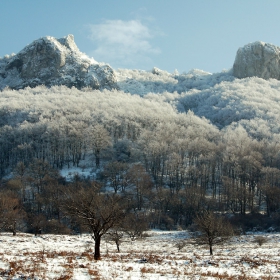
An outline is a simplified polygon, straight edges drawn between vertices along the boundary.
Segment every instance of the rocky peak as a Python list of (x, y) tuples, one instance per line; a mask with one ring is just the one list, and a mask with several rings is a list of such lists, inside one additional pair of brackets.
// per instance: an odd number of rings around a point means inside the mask
[(58, 39), (57, 41), (62, 45), (69, 49), (71, 51), (76, 52), (80, 52), (74, 40), (74, 36), (71, 34), (67, 35), (66, 37)]
[(274, 45), (266, 43), (259, 41), (252, 43), (248, 44), (243, 47), (238, 49), (233, 67), (233, 75), (238, 78), (243, 78), (256, 76), (265, 79), (274, 78), (280, 80), (280, 48)]
[(111, 89), (117, 87), (115, 74), (112, 68), (108, 65), (98, 63), (81, 52), (75, 43), (73, 35), (69, 35), (63, 38), (57, 39), (53, 37), (47, 36), (34, 41), (17, 54), (12, 56), (7, 56), (0, 60), (0, 89), (8, 86), (14, 89), (20, 89), (28, 86), (33, 87), (43, 84), (47, 86), (58, 85), (65, 85), (69, 87), (74, 86), (78, 88), (89, 87), (95, 89), (101, 89), (106, 88)]

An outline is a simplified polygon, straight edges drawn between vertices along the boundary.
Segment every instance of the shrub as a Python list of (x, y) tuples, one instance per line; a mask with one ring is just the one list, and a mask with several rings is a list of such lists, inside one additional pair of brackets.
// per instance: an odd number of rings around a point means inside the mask
[(259, 246), (262, 246), (263, 244), (268, 242), (268, 239), (266, 237), (262, 236), (257, 236), (255, 237), (253, 242), (257, 243)]

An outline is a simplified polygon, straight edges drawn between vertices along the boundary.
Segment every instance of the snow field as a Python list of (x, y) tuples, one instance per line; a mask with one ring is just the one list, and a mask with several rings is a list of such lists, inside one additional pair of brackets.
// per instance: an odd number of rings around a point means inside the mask
[[(15, 236), (5, 232), (0, 235), (0, 279), (11, 279), (15, 280), (24, 279), (42, 279), (46, 280), (53, 279), (61, 280), (74, 279), (78, 280), (89, 279), (129, 279), (133, 280), (140, 279), (154, 279), (158, 280), (169, 279), (250, 279), (280, 279), (280, 234), (261, 234), (267, 241), (261, 246), (254, 242), (257, 235), (250, 234), (234, 238), (226, 244), (214, 247), (214, 256), (210, 257), (207, 246), (195, 246), (185, 231), (174, 232), (148, 231), (148, 237), (134, 241), (125, 238), (120, 247), (121, 252), (117, 253), (115, 245), (103, 240), (101, 249), (102, 259), (94, 262), (93, 251), (94, 242), (90, 235), (73, 236), (61, 235), (44, 235), (37, 237), (27, 234), (19, 234)], [(186, 240), (186, 246), (179, 251), (175, 245), (181, 240)]]

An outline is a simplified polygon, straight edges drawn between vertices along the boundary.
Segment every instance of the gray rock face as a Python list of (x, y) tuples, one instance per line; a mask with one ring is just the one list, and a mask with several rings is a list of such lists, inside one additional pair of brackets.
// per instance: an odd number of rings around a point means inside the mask
[(266, 43), (258, 41), (257, 42), (246, 45), (243, 47), (238, 49), (233, 67), (233, 75), (238, 78), (243, 78), (256, 76), (264, 79), (268, 79), (272, 78), (280, 80), (280, 48), (271, 44)]
[(6, 56), (0, 60), (0, 90), (7, 86), (16, 89), (20, 89), (28, 86), (33, 87), (40, 85), (52, 86), (55, 85), (66, 85), (68, 88), (74, 86), (78, 88), (89, 87), (95, 89), (108, 89), (117, 88), (117, 83), (114, 71), (109, 65), (97, 63), (95, 60), (91, 59), (84, 54), (80, 52), (74, 41), (73, 35), (67, 35), (69, 36), (59, 39), (52, 37), (44, 37), (35, 41), (26, 47), (16, 55)]

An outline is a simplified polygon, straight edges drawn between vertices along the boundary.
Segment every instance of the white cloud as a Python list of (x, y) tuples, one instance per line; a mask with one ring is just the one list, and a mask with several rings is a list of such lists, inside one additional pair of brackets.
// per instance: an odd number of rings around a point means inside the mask
[(137, 68), (137, 65), (143, 65), (149, 61), (151, 61), (151, 56), (160, 53), (160, 49), (152, 46), (150, 40), (154, 37), (149, 27), (144, 25), (138, 20), (122, 21), (124, 20), (107, 20), (100, 24), (90, 25), (90, 38), (96, 46), (95, 50), (90, 54), (98, 61), (104, 61), (109, 63), (116, 67), (132, 67)]

